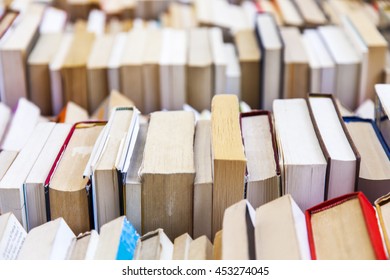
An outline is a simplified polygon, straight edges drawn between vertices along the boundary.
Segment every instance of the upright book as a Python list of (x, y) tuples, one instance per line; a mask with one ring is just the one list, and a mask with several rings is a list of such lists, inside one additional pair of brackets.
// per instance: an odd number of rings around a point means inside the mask
[(390, 86), (386, 84), (375, 84), (376, 96), (376, 100), (375, 98), (376, 103), (375, 120), (378, 127), (387, 145), (390, 146)]

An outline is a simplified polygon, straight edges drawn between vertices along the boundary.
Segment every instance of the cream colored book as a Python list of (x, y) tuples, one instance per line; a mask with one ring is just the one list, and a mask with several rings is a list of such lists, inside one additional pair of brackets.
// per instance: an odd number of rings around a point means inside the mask
[(280, 12), (281, 17), (285, 26), (290, 26), (301, 27), (304, 25), (304, 21), (293, 2), (294, 1), (284, 0), (275, 0), (275, 4), (277, 8)]
[(383, 236), (384, 241), (387, 251), (387, 256), (389, 256), (390, 252), (390, 206), (389, 201), (390, 195), (386, 193), (386, 195), (380, 197), (375, 201), (375, 205), (379, 222)]
[(212, 101), (211, 133), (213, 157), (212, 157), (214, 186), (213, 187), (213, 200), (212, 236), (222, 228), (223, 217), (225, 209), (241, 200), (244, 196), (244, 181), (246, 166), (246, 160), (243, 147), (239, 123), (238, 98), (233, 95), (216, 95)]
[(252, 260), (256, 258), (254, 232), (255, 216), (255, 211), (247, 200), (242, 200), (227, 208), (224, 214), (222, 232), (222, 259), (227, 260)]
[(115, 35), (114, 43), (111, 51), (109, 60), (108, 65), (108, 84), (110, 92), (114, 90), (119, 91), (121, 91), (121, 81), (120, 68), (121, 60), (123, 53), (125, 49), (127, 37), (127, 33), (123, 32), (120, 32)]
[(193, 240), (188, 234), (189, 233), (183, 233), (185, 234), (181, 235), (174, 240), (174, 246), (173, 251), (172, 260), (188, 260), (189, 258), (190, 247)]
[(224, 46), (224, 52), (226, 56), (227, 62), (225, 74), (225, 78), (224, 93), (233, 94), (237, 96), (241, 101), (241, 71), (239, 59), (237, 54), (235, 48), (234, 44), (230, 43), (226, 43)]
[(222, 260), (222, 229), (215, 234), (215, 235), (213, 243), (213, 259), (216, 260)]
[(6, 134), (7, 132), (7, 128), (11, 119), (12, 115), (11, 113), (11, 109), (3, 103), (0, 102), (0, 145), (3, 138)]
[(62, 123), (73, 124), (77, 123), (78, 122), (87, 121), (89, 118), (87, 110), (82, 107), (71, 101), (69, 101), (61, 112), (58, 117), (58, 122)]
[(390, 145), (390, 118), (389, 120), (390, 112), (390, 89), (389, 85), (385, 84), (375, 84), (376, 96), (376, 104), (371, 104), (374, 108), (377, 107), (375, 116), (376, 122), (388, 146)]
[(225, 51), (222, 31), (218, 28), (210, 28), (208, 31), (209, 35), (209, 39), (212, 58), (213, 75), (213, 79), (212, 83), (213, 83), (212, 93), (213, 95), (222, 93), (226, 93), (225, 89), (226, 79), (226, 75), (228, 60)]
[(213, 185), (212, 162), (211, 139), (211, 120), (198, 120), (196, 125), (194, 145), (195, 175), (196, 173), (194, 184), (194, 208), (193, 237), (196, 238), (205, 235), (211, 240), (212, 224), (212, 204), (213, 206), (212, 197)]
[(261, 51), (258, 45), (255, 32), (251, 29), (243, 29), (235, 33), (234, 39), (237, 49), (237, 55), (240, 63), (241, 79), (240, 83), (241, 85), (240, 94), (241, 92), (241, 100), (245, 102), (253, 108), (260, 108), (260, 82), (259, 84), (260, 76), (260, 69)]
[(0, 217), (0, 260), (13, 260), (17, 258), (25, 240), (27, 235), (26, 231), (20, 223), (12, 213), (8, 212), (9, 213), (3, 213)]
[(188, 257), (189, 260), (212, 260), (213, 258), (213, 246), (209, 239), (208, 240), (207, 236), (203, 235), (194, 240), (190, 243)]
[(117, 107), (130, 107), (135, 106), (133, 101), (129, 99), (121, 93), (115, 90), (112, 90), (109, 95), (99, 106), (98, 108), (93, 114), (90, 119), (95, 120), (108, 121), (109, 118), (113, 110)]
[(56, 123), (48, 122), (38, 124), (29, 138), (27, 143), (17, 156), (0, 182), (0, 213), (12, 212), (26, 230), (28, 227), (27, 213), (25, 197), (23, 189), (23, 185), (47, 141)]
[(142, 197), (141, 201), (142, 209), (142, 234), (159, 227), (163, 228), (169, 238), (173, 239), (186, 232), (192, 235), (193, 229), (193, 188), (195, 173), (193, 144), (194, 144), (195, 119), (193, 112), (177, 111), (170, 112), (152, 112), (145, 145), (142, 166), (139, 173), (140, 173), (142, 185)]
[(59, 218), (54, 220), (53, 220), (31, 230), (24, 241), (22, 248), (18, 256), (18, 260), (65, 260), (69, 249), (75, 236), (63, 218)]
[(159, 228), (159, 229), (149, 232), (141, 237), (138, 243), (134, 259), (137, 260), (171, 260), (173, 255), (174, 247), (171, 241), (165, 233), (163, 229)]
[(0, 180), (3, 178), (9, 168), (12, 164), (15, 158), (17, 157), (18, 153), (19, 152), (12, 151), (8, 151), (2, 150), (4, 151), (0, 151)]
[(315, 0), (294, 0), (293, 2), (296, 6), (304, 21), (304, 26), (307, 27), (314, 27), (328, 23), (324, 13)]
[(70, 247), (69, 247), (67, 259), (72, 260), (91, 260), (93, 259), (96, 252), (99, 240), (99, 235), (97, 231), (95, 230), (91, 230), (91, 231), (81, 234), (74, 238)]

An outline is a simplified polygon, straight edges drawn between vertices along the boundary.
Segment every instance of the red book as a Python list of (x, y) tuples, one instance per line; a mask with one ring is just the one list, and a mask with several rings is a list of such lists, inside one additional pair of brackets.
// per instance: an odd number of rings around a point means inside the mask
[(355, 192), (326, 201), (305, 211), (310, 250), (312, 259), (376, 259), (381, 260), (386, 259), (386, 256), (382, 241), (374, 208), (362, 192)]

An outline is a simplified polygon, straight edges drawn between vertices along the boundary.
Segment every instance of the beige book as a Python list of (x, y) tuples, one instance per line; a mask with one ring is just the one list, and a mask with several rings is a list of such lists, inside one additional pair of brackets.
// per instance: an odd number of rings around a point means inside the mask
[(383, 236), (384, 242), (387, 250), (387, 254), (389, 257), (390, 251), (390, 206), (389, 201), (390, 195), (386, 193), (386, 195), (380, 197), (375, 201), (375, 205), (379, 222)]
[(173, 2), (169, 5), (168, 14), (170, 18), (170, 27), (174, 28), (183, 29), (193, 28), (197, 27), (197, 21), (194, 6), (183, 3), (181, 3)]
[(375, 96), (375, 84), (382, 83), (383, 81), (383, 71), (386, 65), (386, 59), (388, 44), (384, 38), (373, 23), (368, 19), (364, 13), (360, 11), (357, 11), (349, 14), (349, 18), (356, 31), (360, 36), (368, 49), (368, 66), (366, 74), (367, 76), (367, 82), (366, 87), (363, 92), (364, 94), (363, 96), (359, 96), (359, 104), (368, 98), (373, 100)]
[(222, 229), (215, 234), (213, 248), (213, 259), (216, 260), (222, 260)]
[(260, 5), (264, 11), (266, 13), (270, 14), (274, 17), (275, 21), (278, 26), (282, 26), (284, 24), (282, 16), (280, 11), (275, 4), (275, 2), (267, 0), (257, 0), (257, 1)]
[(117, 107), (130, 107), (134, 106), (134, 102), (119, 92), (115, 90), (112, 90), (107, 98), (100, 104), (98, 108), (91, 117), (91, 120), (96, 120), (107, 121), (109, 118), (111, 114), (113, 109)]
[(155, 29), (151, 29), (145, 32), (147, 32), (146, 44), (143, 56), (142, 68), (143, 98), (143, 105), (144, 109), (143, 113), (148, 114), (152, 112), (157, 111), (161, 109), (160, 100), (160, 78), (159, 63), (161, 55), (162, 47), (163, 34), (161, 30)]
[(48, 34), (52, 34), (61, 33), (64, 31), (66, 24), (67, 19), (67, 15), (65, 11), (61, 9), (50, 6), (45, 9), (39, 29), (40, 34), (44, 35)]
[(239, 59), (237, 54), (235, 48), (234, 44), (230, 43), (226, 43), (224, 46), (224, 52), (226, 57), (227, 63), (225, 71), (225, 78), (224, 93), (233, 94), (237, 96), (241, 101), (241, 71)]
[(360, 201), (355, 197), (321, 211), (311, 214), (310, 220), (314, 242), (315, 250), (317, 259), (353, 260), (376, 259), (376, 255), (371, 242), (370, 233), (367, 227)]
[(40, 108), (43, 115), (47, 116), (52, 115), (51, 86), (49, 64), (60, 47), (61, 40), (63, 35), (60, 33), (50, 33), (48, 34), (42, 34), (28, 58), (27, 65), (29, 83), (30, 95), (30, 100)]
[(304, 21), (305, 28), (306, 27), (314, 27), (328, 23), (324, 13), (322, 11), (315, 0), (295, 0), (292, 2), (294, 2)]
[(255, 222), (255, 211), (247, 200), (242, 200), (234, 204), (227, 208), (224, 214), (223, 222), (222, 241), (222, 259), (227, 260), (251, 260), (256, 259), (255, 244), (254, 234), (255, 230), (254, 226)]
[(161, 55), (159, 65), (160, 63), (160, 82), (161, 108), (169, 110), (181, 110), (187, 99), (187, 75), (186, 71), (187, 59), (187, 47), (188, 41), (186, 32), (183, 30), (163, 29), (163, 39)]
[(181, 235), (174, 240), (174, 246), (173, 251), (172, 260), (188, 260), (189, 258), (190, 247), (193, 240), (188, 234), (189, 233), (183, 233), (185, 234)]
[(38, 31), (39, 25), (41, 18), (41, 14), (29, 13), (27, 12), (15, 28), (4, 41), (0, 47), (1, 69), (1, 101), (13, 109), (17, 105), (19, 98), (28, 98), (28, 84), (26, 64), (29, 55), (33, 47), (39, 36)]
[(134, 152), (131, 158), (130, 167), (127, 173), (126, 183), (125, 188), (125, 213), (127, 218), (132, 224), (138, 232), (142, 232), (142, 210), (141, 201), (142, 185), (141, 178), (139, 175), (139, 171), (141, 167), (145, 145), (146, 138), (148, 129), (148, 123), (140, 124), (139, 132), (137, 138), (134, 149)]
[(325, 188), (327, 167), (327, 163), (314, 129), (305, 99), (285, 99), (283, 100), (275, 100), (273, 107), (275, 126), (279, 149), (282, 174), (282, 194), (291, 194), (301, 209), (306, 209), (319, 203), (324, 201)]
[(4, 136), (6, 135), (8, 126), (12, 116), (11, 111), (11, 109), (3, 103), (0, 102), (0, 145)]
[(66, 106), (62, 111), (58, 117), (58, 122), (62, 123), (73, 124), (83, 121), (87, 121), (89, 118), (87, 110), (86, 110), (72, 101), (68, 101), (70, 102), (67, 102)]
[(12, 213), (8, 212), (9, 213), (3, 213), (0, 217), (0, 260), (13, 260), (17, 258), (25, 240), (27, 235), (27, 232)]
[(208, 30), (209, 34), (209, 39), (212, 59), (213, 75), (213, 79), (212, 84), (213, 82), (212, 95), (223, 93), (233, 93), (225, 90), (225, 86), (226, 82), (226, 75), (228, 60), (225, 50), (222, 31), (218, 28), (212, 28)]
[(72, 260), (91, 260), (94, 258), (97, 248), (99, 240), (99, 234), (94, 230), (78, 235), (77, 237), (73, 238), (71, 246), (69, 247), (67, 259)]
[(212, 57), (208, 33), (208, 29), (204, 28), (200, 28), (198, 29), (190, 29), (188, 36), (189, 40), (187, 72), (188, 76), (187, 91), (187, 103), (195, 109), (199, 111), (206, 109), (210, 109), (210, 105), (213, 94), (212, 89)]
[(310, 259), (310, 253), (305, 218), (304, 214), (295, 202), (291, 195), (286, 195), (265, 204), (256, 209), (255, 228), (255, 236), (256, 258), (260, 260), (287, 260)]
[(281, 193), (280, 184), (280, 169), (278, 159), (278, 154), (272, 122), (271, 115), (267, 114), (257, 114), (252, 111), (247, 114), (241, 114), (241, 128), (245, 152), (247, 159), (247, 172), (246, 193), (246, 197), (251, 205), (256, 208), (279, 197)]
[(18, 256), (18, 260), (65, 260), (70, 246), (75, 235), (62, 217), (57, 219), (53, 220), (31, 230), (24, 241), (22, 248)]
[(285, 45), (284, 52), (284, 83), (283, 98), (305, 98), (308, 92), (309, 88), (309, 62), (307, 54), (303, 44), (302, 38), (300, 32), (298, 28), (292, 27), (284, 27), (280, 29), (281, 35)]
[(238, 31), (235, 35), (234, 40), (237, 47), (238, 58), (240, 63), (241, 77), (241, 97), (242, 101), (246, 102), (252, 109), (260, 108), (260, 66), (261, 52), (257, 43), (256, 38), (255, 32), (251, 29), (246, 29)]
[(142, 232), (148, 232), (159, 227), (163, 228), (167, 235), (172, 239), (186, 232), (192, 235), (193, 227), (193, 186), (195, 174), (193, 142), (194, 144), (194, 123), (195, 121), (193, 112), (176, 111), (172, 112), (158, 112), (152, 113), (145, 145), (142, 166), (139, 173), (142, 181), (142, 197), (141, 201), (142, 209)]
[(280, 12), (281, 17), (285, 26), (290, 26), (301, 27), (304, 25), (304, 21), (293, 2), (288, 0), (276, 0), (275, 3), (276, 6)]
[(75, 21), (80, 19), (87, 20), (89, 14), (93, 8), (98, 6), (99, 4), (99, 0), (67, 0), (66, 6), (66, 10), (68, 14), (69, 19), (74, 22)]
[(39, 155), (27, 177), (23, 185), (27, 209), (28, 230), (43, 224), (43, 223), (47, 222), (46, 210), (45, 191), (44, 185), (51, 168), (62, 146), (72, 127), (70, 124), (56, 124), (42, 149), (42, 151)]
[(94, 42), (91, 50), (89, 56), (87, 63), (88, 91), (88, 104), (89, 112), (94, 112), (98, 107), (101, 102), (109, 95), (108, 72), (110, 55), (112, 50), (114, 46), (114, 42), (115, 36), (108, 34), (98, 36)]
[(131, 141), (130, 136), (135, 143), (139, 129), (138, 112), (135, 107), (118, 107), (112, 113), (104, 131), (95, 145), (91, 157), (92, 182), (94, 195), (94, 208), (97, 219), (95, 226), (98, 228), (110, 221), (122, 215), (124, 211), (123, 183), (121, 180), (122, 166), (121, 161), (127, 154), (131, 157), (132, 152), (129, 147)]
[(91, 123), (93, 124), (81, 124), (76, 127), (60, 159), (57, 163), (49, 184), (49, 196), (50, 202), (49, 206), (51, 219), (55, 219), (59, 217), (66, 219), (70, 227), (77, 234), (91, 230), (91, 214), (89, 210), (88, 197), (86, 187), (90, 178), (83, 178), (83, 173), (97, 138), (105, 125)]
[(124, 54), (122, 54), (120, 70), (121, 74), (121, 88), (123, 93), (127, 98), (131, 99), (140, 110), (142, 112), (144, 112), (144, 96), (142, 72), (143, 60), (146, 43), (147, 33), (142, 29), (134, 29), (128, 33)]
[(359, 180), (357, 189), (363, 192), (372, 204), (378, 198), (386, 194), (390, 191), (389, 187), (390, 175), (390, 162), (385, 150), (380, 141), (372, 123), (370, 122), (346, 122), (346, 125), (353, 141), (361, 157)]
[(196, 238), (205, 235), (210, 239), (212, 238), (211, 231), (212, 233), (212, 206), (213, 204), (212, 199), (213, 185), (212, 162), (211, 139), (211, 120), (199, 120), (196, 125), (194, 145), (195, 175), (196, 173), (194, 184), (194, 207), (193, 214), (194, 218), (193, 229), (193, 237)]
[(38, 124), (29, 138), (27, 143), (17, 156), (0, 182), (0, 213), (12, 212), (23, 226), (26, 230), (28, 226), (26, 211), (26, 203), (23, 189), (23, 185), (25, 181), (41, 152), (55, 125), (55, 123), (49, 122), (44, 122)]
[(95, 34), (84, 31), (76, 31), (73, 36), (73, 39), (66, 54), (61, 70), (61, 75), (63, 82), (63, 98), (64, 102), (72, 101), (90, 111), (88, 103), (88, 87), (87, 68), (88, 58), (93, 46)]
[(239, 123), (239, 107), (237, 97), (232, 95), (216, 95), (212, 101), (212, 111), (211, 124), (212, 130), (211, 134), (213, 157), (213, 177), (214, 181), (213, 190), (213, 199), (212, 237), (216, 232), (222, 228), (223, 212), (231, 205), (241, 200), (244, 196), (244, 180), (246, 164)]
[(141, 237), (138, 243), (134, 259), (137, 260), (171, 260), (173, 255), (174, 247), (171, 241), (165, 233), (164, 230), (159, 228), (159, 229), (149, 232)]
[(144, 19), (153, 19), (158, 18), (158, 17), (162, 12), (166, 11), (171, 1), (169, 0), (139, 0), (136, 5), (135, 8), (135, 16)]
[(18, 154), (18, 152), (14, 151), (8, 151), (4, 150), (0, 152), (0, 180), (2, 179), (17, 156)]
[(371, 114), (375, 112), (375, 119), (378, 126), (382, 134), (382, 135), (388, 146), (390, 146), (390, 118), (389, 120), (390, 112), (390, 86), (386, 84), (375, 84), (376, 96), (376, 101), (375, 105), (372, 101), (366, 105), (371, 107), (370, 112), (370, 115), (372, 119), (373, 114)]
[(209, 239), (204, 235), (203, 235), (194, 240), (190, 243), (190, 246), (188, 255), (188, 259), (191, 260), (212, 260), (213, 258), (213, 246)]
[(111, 51), (109, 60), (108, 65), (108, 85), (110, 92), (114, 90), (121, 91), (121, 76), (120, 72), (121, 60), (123, 54), (126, 46), (127, 37), (127, 33), (123, 32), (119, 32), (119, 33), (115, 35), (114, 43)]

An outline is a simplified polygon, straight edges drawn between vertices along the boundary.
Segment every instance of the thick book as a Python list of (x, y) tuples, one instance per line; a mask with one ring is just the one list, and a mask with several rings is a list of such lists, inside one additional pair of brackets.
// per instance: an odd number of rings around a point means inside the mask
[(283, 91), (284, 69), (284, 44), (280, 34), (279, 28), (276, 23), (274, 18), (271, 14), (265, 13), (257, 15), (256, 22), (256, 33), (262, 56), (260, 67), (261, 67), (260, 74), (261, 72), (260, 83), (261, 88), (260, 91), (260, 109), (271, 110), (273, 101), (274, 100), (282, 97)]
[(361, 158), (359, 178), (357, 190), (363, 192), (372, 204), (377, 198), (390, 192), (390, 150), (374, 121), (370, 119), (364, 119), (357, 117), (343, 117), (344, 121), (351, 137), (356, 146), (356, 147), (360, 154)]
[(126, 218), (124, 215), (109, 222), (101, 227), (98, 244), (94, 257), (95, 260), (130, 260), (135, 259), (136, 255), (136, 249), (138, 245), (140, 237), (139, 235), (132, 225)]
[(355, 192), (338, 197), (327, 201), (308, 209), (305, 213), (311, 257), (313, 259), (337, 260), (346, 259), (351, 260), (386, 259), (386, 255), (384, 249), (376, 215), (375, 210), (364, 194), (360, 192)]
[(74, 234), (63, 218), (59, 218), (46, 223), (31, 230), (28, 234), (24, 242), (21, 250), (18, 256), (18, 260), (65, 260), (69, 249), (75, 236)]
[(12, 212), (27, 231), (28, 226), (26, 201), (23, 189), (23, 185), (47, 141), (56, 123), (48, 122), (44, 122), (38, 124), (29, 138), (26, 144), (17, 156), (0, 182), (0, 213)]
[(212, 101), (211, 128), (211, 136), (213, 156), (212, 158), (214, 183), (213, 187), (212, 230), (212, 236), (222, 228), (223, 217), (225, 209), (244, 198), (244, 183), (246, 164), (246, 160), (241, 135), (239, 120), (239, 109), (238, 100), (235, 95), (215, 95)]
[(0, 260), (13, 260), (17, 258), (25, 240), (27, 235), (26, 231), (20, 223), (12, 213), (8, 212), (9, 213), (3, 213), (0, 217)]
[(195, 173), (194, 158), (194, 146), (195, 118), (193, 112), (177, 111), (170, 112), (155, 112), (151, 114), (144, 150), (142, 165), (139, 173), (141, 177), (142, 187), (141, 201), (142, 209), (142, 233), (146, 233), (157, 228), (163, 228), (169, 238), (173, 239), (186, 232), (192, 235), (193, 229), (193, 189)]
[(246, 197), (253, 207), (256, 208), (266, 203), (279, 197), (281, 193), (281, 189), (280, 185), (281, 181), (280, 177), (281, 173), (279, 162), (279, 158), (275, 132), (271, 112), (258, 110), (240, 114), (240, 120), (241, 130), (247, 162), (246, 185)]
[(385, 247), (386, 245), (387, 253), (388, 257), (390, 253), (390, 199), (390, 193), (387, 194), (378, 198), (375, 202), (375, 206), (377, 213), (377, 215), (383, 236)]
[(351, 138), (339, 111), (333, 94), (309, 94), (307, 103), (316, 134), (328, 163), (327, 179), (328, 183), (326, 184), (327, 188), (325, 191), (325, 199), (329, 199), (353, 192), (357, 189), (360, 166), (360, 155)]
[(280, 158), (282, 173), (282, 194), (291, 194), (301, 209), (306, 209), (319, 203), (324, 201), (326, 186), (327, 162), (316, 134), (305, 99), (285, 99), (283, 100), (275, 100), (273, 107), (276, 133), (280, 150)]
[(55, 160), (45, 181), (45, 189), (46, 211), (48, 221), (61, 217), (65, 219), (76, 234), (82, 233), (94, 228), (95, 222), (93, 214), (91, 185), (89, 177), (83, 177), (83, 173), (91, 154), (94, 145), (99, 135), (105, 126), (105, 122), (86, 122), (75, 124), (70, 131), (61, 148)]
[(125, 208), (124, 204), (125, 198), (124, 186), (127, 173), (139, 130), (139, 111), (134, 107), (116, 107), (113, 111), (105, 128), (97, 140), (92, 151), (90, 158), (84, 173), (84, 177), (91, 177), (92, 181), (93, 195), (93, 205), (96, 222), (95, 226), (98, 230), (104, 224), (120, 216), (124, 215)]
[(288, 194), (263, 205), (256, 209), (255, 224), (255, 238), (256, 258), (260, 260), (287, 260), (310, 259), (310, 253), (307, 235), (306, 225), (304, 213), (298, 206), (291, 195)]

